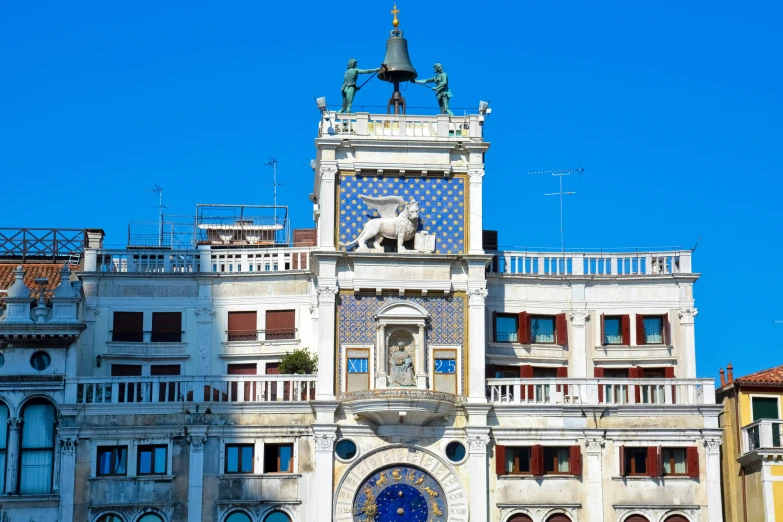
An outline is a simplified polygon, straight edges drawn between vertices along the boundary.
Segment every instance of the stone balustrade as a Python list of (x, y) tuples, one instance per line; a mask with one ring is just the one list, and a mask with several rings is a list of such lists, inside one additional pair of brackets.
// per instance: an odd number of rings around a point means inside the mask
[(713, 379), (624, 379), (536, 378), (527, 379), (517, 378), (487, 379), (487, 399), (494, 404), (525, 405), (566, 405), (571, 404), (595, 406), (655, 405), (690, 405), (715, 404), (715, 388)]
[(766, 450), (777, 449), (778, 451), (783, 450), (783, 420), (777, 420), (765, 419), (756, 421), (742, 428), (742, 444), (743, 454), (759, 450)]
[(460, 116), (436, 115), (432, 116), (416, 115), (372, 114), (368, 113), (340, 114), (331, 111), (328, 118), (322, 118), (319, 130), (319, 137), (343, 139), (350, 136), (363, 137), (449, 138), (474, 139), (480, 139), (484, 136), (479, 114)]
[(275, 375), (249, 376), (152, 376), (130, 377), (96, 377), (67, 379), (65, 389), (65, 404), (116, 404), (196, 402), (225, 403), (251, 403), (285, 401), (301, 402), (315, 399), (315, 383), (318, 378), (314, 375)]
[(490, 273), (530, 275), (636, 276), (641, 275), (686, 274), (692, 273), (692, 251), (688, 250), (682, 251), (674, 250), (672, 251), (644, 252), (618, 252), (614, 253), (600, 252), (569, 252), (563, 253), (520, 251), (505, 251), (491, 252), (493, 257), (490, 267)]

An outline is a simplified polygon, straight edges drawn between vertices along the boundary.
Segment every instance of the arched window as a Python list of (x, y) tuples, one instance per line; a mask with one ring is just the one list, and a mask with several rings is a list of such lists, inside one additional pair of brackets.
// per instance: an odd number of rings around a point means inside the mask
[(6, 467), (7, 449), (7, 440), (9, 411), (6, 405), (0, 402), (0, 494), (4, 494), (5, 490), (5, 483), (4, 485)]
[(547, 518), (547, 522), (571, 522), (570, 518), (568, 516), (561, 514), (555, 514)]
[(143, 515), (141, 518), (139, 518), (137, 522), (163, 522), (162, 518), (159, 516), (155, 514), (151, 513)]
[(121, 518), (118, 516), (114, 514), (109, 513), (109, 514), (102, 515), (97, 521), (98, 522), (123, 522)]
[(232, 512), (226, 519), (225, 522), (251, 522), (250, 517), (246, 514), (242, 512)]
[(522, 514), (518, 514), (520, 515), (515, 515), (511, 517), (508, 521), (509, 522), (532, 522), (532, 520), (529, 516)]
[(286, 514), (280, 511), (275, 511), (265, 516), (264, 522), (291, 522), (291, 518)]
[(684, 516), (678, 515), (673, 515), (668, 517), (663, 521), (666, 522), (689, 522)]
[(19, 494), (49, 494), (52, 489), (53, 461), (54, 452), (55, 410), (54, 406), (46, 400), (34, 400), (26, 404), (22, 412), (21, 453), (19, 475)]
[(650, 522), (646, 517), (639, 515), (633, 515), (631, 516), (624, 521), (626, 522)]

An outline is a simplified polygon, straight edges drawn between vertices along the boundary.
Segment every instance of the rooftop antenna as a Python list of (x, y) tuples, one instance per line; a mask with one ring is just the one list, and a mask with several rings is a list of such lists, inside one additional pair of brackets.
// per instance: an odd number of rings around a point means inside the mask
[(573, 191), (563, 191), (563, 177), (569, 175), (574, 172), (584, 173), (584, 168), (580, 164), (580, 168), (539, 171), (528, 172), (528, 175), (542, 175), (547, 174), (558, 177), (559, 181), (559, 192), (553, 193), (546, 193), (545, 196), (559, 196), (560, 210), (560, 228), (561, 252), (563, 259), (563, 263), (565, 263), (564, 240), (563, 207), (563, 195), (575, 195), (577, 193)]
[(154, 188), (146, 189), (145, 192), (151, 192), (159, 194), (159, 203), (158, 207), (159, 211), (159, 225), (158, 244), (159, 248), (163, 246), (164, 230), (164, 224), (163, 213), (164, 209), (169, 207), (164, 206), (162, 200), (163, 193), (163, 189), (157, 184), (153, 183)]
[(273, 201), (274, 223), (276, 226), (277, 222), (277, 186), (284, 186), (283, 182), (278, 184), (276, 175), (277, 167), (278, 162), (276, 158), (270, 157), (268, 162), (265, 163), (264, 166), (271, 166), (273, 170)]

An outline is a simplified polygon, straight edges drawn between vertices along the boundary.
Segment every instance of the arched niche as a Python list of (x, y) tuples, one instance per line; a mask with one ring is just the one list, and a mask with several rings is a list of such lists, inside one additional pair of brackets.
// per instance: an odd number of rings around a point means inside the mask
[[(378, 372), (376, 378), (376, 388), (409, 388), (427, 389), (427, 375), (425, 370), (426, 324), (429, 314), (427, 310), (419, 304), (407, 301), (393, 301), (380, 307), (374, 317), (377, 331), (376, 343), (378, 358)], [(409, 370), (408, 365), (412, 366), (410, 379), (406, 378)]]

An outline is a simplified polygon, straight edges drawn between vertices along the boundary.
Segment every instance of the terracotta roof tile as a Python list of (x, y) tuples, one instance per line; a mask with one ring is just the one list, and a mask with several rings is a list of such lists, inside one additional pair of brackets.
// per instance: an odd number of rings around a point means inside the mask
[[(39, 291), (37, 286), (34, 281), (37, 278), (48, 278), (49, 282), (45, 287), (45, 296), (47, 300), (52, 297), (53, 290), (60, 284), (63, 264), (22, 264), (25, 271), (24, 281), (26, 286), (31, 290), (30, 296), (37, 299)], [(0, 290), (7, 290), (15, 281), (14, 272), (18, 264), (0, 264)], [(0, 293), (0, 298), (4, 295)]]
[(783, 366), (780, 366), (768, 369), (757, 372), (735, 379), (734, 382), (741, 384), (760, 384), (779, 383), (783, 385)]

